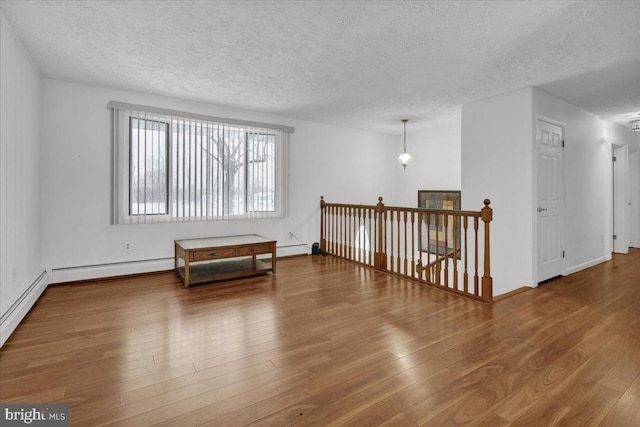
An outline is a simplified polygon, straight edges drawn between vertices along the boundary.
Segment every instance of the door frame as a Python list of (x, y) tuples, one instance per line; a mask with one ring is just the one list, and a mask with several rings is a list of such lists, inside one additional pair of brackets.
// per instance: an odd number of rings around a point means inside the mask
[[(533, 188), (532, 197), (532, 207), (531, 211), (532, 215), (533, 233), (532, 239), (533, 245), (533, 251), (532, 255), (533, 263), (532, 267), (533, 277), (533, 287), (539, 286), (538, 273), (538, 215), (537, 211), (538, 201), (538, 161), (540, 152), (540, 148), (537, 140), (538, 130), (538, 121), (542, 121), (562, 128), (562, 139), (566, 142), (566, 123), (537, 113), (533, 119), (533, 126), (532, 144), (533, 148), (532, 171), (532, 184)], [(561, 214), (560, 225), (561, 229), (560, 233), (561, 245), (564, 253), (566, 246), (566, 154), (563, 147), (561, 166), (562, 169), (560, 177), (562, 183), (560, 191), (561, 197), (560, 208)], [(562, 276), (566, 276), (566, 258), (563, 256), (562, 260), (561, 271)]]
[(630, 150), (628, 154), (629, 201), (630, 205), (629, 214), (629, 246), (635, 248), (640, 248), (640, 151), (632, 151)]

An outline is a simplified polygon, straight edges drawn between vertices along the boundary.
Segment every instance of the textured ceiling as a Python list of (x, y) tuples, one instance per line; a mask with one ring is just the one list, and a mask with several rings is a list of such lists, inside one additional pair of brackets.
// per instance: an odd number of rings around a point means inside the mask
[(533, 85), (603, 117), (624, 121), (640, 111), (640, 1), (603, 2), (543, 1), (408, 2), (258, 1), (213, 2), (203, 1), (2, 1), (0, 7), (46, 77), (140, 91), (284, 115), (290, 117), (398, 134), (401, 118), (408, 117), (415, 130), (458, 114), (462, 103)]

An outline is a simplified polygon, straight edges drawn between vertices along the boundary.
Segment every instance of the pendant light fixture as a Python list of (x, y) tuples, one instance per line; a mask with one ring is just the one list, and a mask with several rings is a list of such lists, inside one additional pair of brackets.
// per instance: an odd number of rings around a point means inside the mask
[(405, 170), (408, 164), (412, 159), (412, 156), (407, 152), (406, 145), (406, 125), (408, 121), (408, 119), (403, 119), (404, 132), (403, 143), (404, 141), (403, 147), (403, 151), (398, 157), (398, 159), (402, 165)]
[(629, 122), (630, 126), (630, 131), (636, 132), (640, 132), (640, 119), (636, 119)]

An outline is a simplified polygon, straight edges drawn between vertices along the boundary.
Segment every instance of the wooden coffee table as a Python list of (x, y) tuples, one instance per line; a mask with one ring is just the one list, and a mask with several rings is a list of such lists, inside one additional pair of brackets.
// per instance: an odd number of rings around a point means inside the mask
[[(276, 271), (276, 241), (254, 234), (245, 235), (175, 240), (175, 246), (174, 267), (177, 274), (182, 280), (185, 287), (189, 287), (191, 284), (216, 281), (265, 273), (271, 271), (274, 275)], [(256, 258), (262, 254), (271, 254), (271, 259)]]

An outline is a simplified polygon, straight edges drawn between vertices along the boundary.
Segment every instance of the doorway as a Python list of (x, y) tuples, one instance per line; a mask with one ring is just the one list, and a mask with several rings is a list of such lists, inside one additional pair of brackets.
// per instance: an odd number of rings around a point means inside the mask
[(629, 155), (628, 146), (619, 146), (613, 145), (613, 220), (612, 246), (613, 252), (618, 253), (627, 254), (629, 250), (629, 178)]
[(640, 151), (632, 151), (630, 148), (629, 153), (629, 216), (629, 246), (635, 248), (640, 248)]

